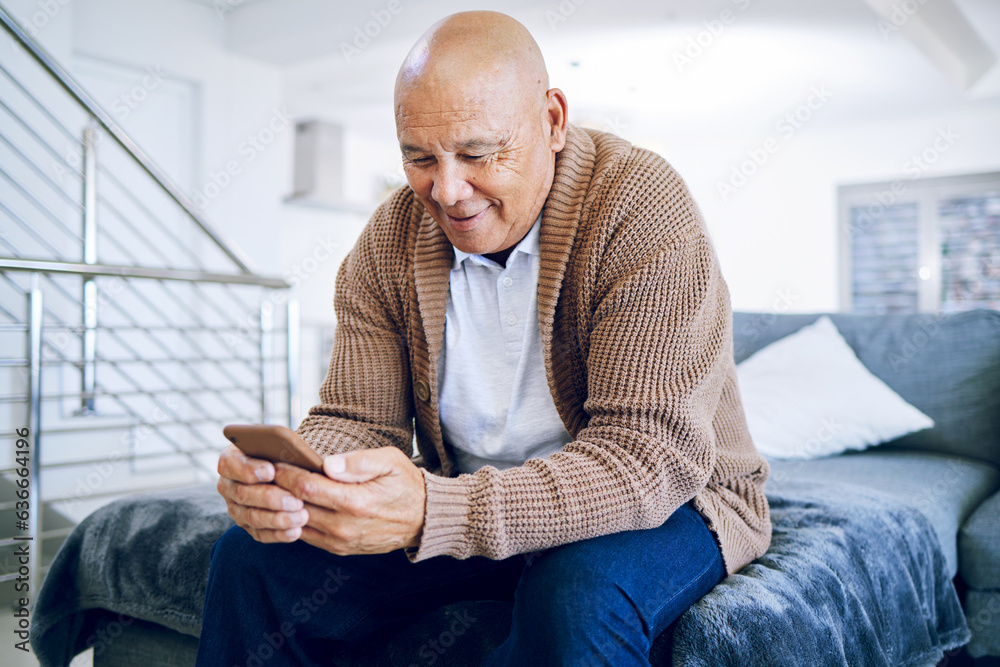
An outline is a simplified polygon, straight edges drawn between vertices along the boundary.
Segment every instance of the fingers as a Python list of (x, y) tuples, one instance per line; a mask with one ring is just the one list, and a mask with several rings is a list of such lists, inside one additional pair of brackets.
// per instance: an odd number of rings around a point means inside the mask
[(394, 447), (384, 447), (374, 449), (358, 450), (326, 457), (324, 461), (324, 472), (330, 478), (340, 482), (363, 483), (378, 477), (395, 473), (401, 462), (401, 456), (404, 461), (410, 462), (401, 451)]
[[(230, 499), (223, 494), (226, 499), (228, 513), (238, 525), (245, 529), (257, 540), (263, 542), (293, 542), (301, 536), (301, 529), (309, 520), (309, 512), (298, 499), (292, 498), (301, 508), (294, 511), (278, 511), (245, 505)], [(287, 497), (278, 501), (285, 507), (290, 507), (294, 503), (285, 503), (288, 497), (286, 492), (270, 485), (264, 486), (257, 485), (253, 486), (242, 485), (226, 480), (220, 480), (219, 486), (226, 484), (235, 484), (251, 491), (255, 491), (268, 488), (286, 495)]]
[(224, 478), (220, 478), (217, 484), (218, 491), (226, 500), (241, 505), (275, 511), (293, 512), (302, 509), (303, 505), (302, 501), (284, 489), (273, 484), (245, 484)]
[(297, 527), (292, 529), (284, 530), (269, 530), (255, 529), (250, 527), (242, 526), (256, 541), (263, 543), (288, 543), (293, 542), (301, 538), (302, 528)]
[(356, 555), (358, 552), (352, 550), (349, 544), (337, 539), (331, 535), (306, 525), (302, 530), (300, 539), (305, 542), (311, 545), (337, 555)]
[(310, 472), (293, 465), (277, 462), (274, 485), (285, 490), (295, 497), (314, 505), (334, 511), (352, 513), (362, 512), (364, 501), (371, 496), (361, 485), (341, 483), (330, 479), (324, 475)]
[(289, 494), (306, 502), (330, 509), (342, 509), (337, 501), (343, 499), (343, 493), (338, 493), (335, 483), (323, 475), (310, 472), (300, 467), (284, 463), (277, 463), (274, 482), (275, 487)]
[(218, 470), (221, 475), (216, 487), (226, 502), (229, 515), (256, 540), (262, 542), (291, 542), (300, 538), (302, 528), (308, 521), (309, 515), (301, 500), (270, 482), (274, 477), (274, 466), (270, 462), (246, 456), (237, 447), (231, 446), (220, 454)]
[[(291, 528), (266, 526), (263, 517), (250, 512), (245, 515), (246, 522), (255, 522), (261, 526), (257, 539), (264, 540), (286, 541), (298, 529), (297, 539), (338, 554), (384, 553), (403, 547), (416, 545), (423, 526), (425, 491), (423, 474), (400, 449), (392, 447), (369, 449), (329, 457), (324, 463), (324, 474), (314, 473), (286, 463), (276, 463), (273, 487), (303, 500), (309, 517), (306, 525)], [(264, 533), (283, 529), (291, 532)], [(263, 485), (245, 485), (250, 489)]]
[(300, 540), (317, 547), (338, 555), (348, 555), (386, 553), (406, 546), (418, 546), (419, 541), (415, 540), (405, 524), (392, 518), (377, 518), (359, 519), (343, 513), (329, 510), (306, 504), (310, 514), (308, 525), (302, 526)]
[[(302, 527), (300, 540), (338, 555), (349, 555), (363, 553), (371, 553), (371, 545), (361, 544), (361, 537), (372, 527), (370, 523), (364, 520), (360, 522), (342, 512), (327, 509), (307, 503), (306, 507), (309, 512), (309, 523)], [(393, 550), (389, 548), (377, 551), (382, 552)]]
[(295, 512), (275, 512), (227, 502), (229, 514), (237, 524), (249, 530), (268, 531), (286, 531), (298, 530), (309, 521), (309, 513), (307, 509), (302, 509)]
[(248, 484), (255, 484), (263, 482), (271, 482), (274, 478), (274, 467), (271, 462), (261, 459), (246, 456), (236, 445), (231, 445), (220, 454), (218, 466), (218, 471), (221, 477)]

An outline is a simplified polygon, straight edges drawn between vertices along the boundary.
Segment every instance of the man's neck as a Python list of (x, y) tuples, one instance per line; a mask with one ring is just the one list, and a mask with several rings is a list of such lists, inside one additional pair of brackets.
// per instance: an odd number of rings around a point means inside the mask
[(482, 256), (494, 261), (502, 267), (506, 267), (506, 262), (513, 251), (524, 239), (532, 230), (534, 226), (538, 221), (540, 217), (540, 212), (533, 220), (532, 224), (525, 230), (520, 239), (508, 248), (494, 253), (484, 254)]
[(505, 268), (507, 260), (515, 248), (516, 244), (508, 248), (494, 253), (484, 254), (483, 256), (495, 262)]

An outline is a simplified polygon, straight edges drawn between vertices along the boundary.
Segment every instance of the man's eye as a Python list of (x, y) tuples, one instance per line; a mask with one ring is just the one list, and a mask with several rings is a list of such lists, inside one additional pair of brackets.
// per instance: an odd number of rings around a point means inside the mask
[(465, 159), (472, 160), (479, 160), (485, 157), (486, 156), (480, 155), (464, 155)]

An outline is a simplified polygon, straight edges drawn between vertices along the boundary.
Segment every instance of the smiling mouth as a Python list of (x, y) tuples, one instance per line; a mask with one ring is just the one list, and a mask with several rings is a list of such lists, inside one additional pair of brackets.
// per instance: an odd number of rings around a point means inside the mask
[(485, 216), (490, 207), (488, 206), (475, 215), (464, 217), (456, 217), (449, 214), (445, 211), (443, 211), (450, 226), (458, 231), (469, 231), (478, 225)]

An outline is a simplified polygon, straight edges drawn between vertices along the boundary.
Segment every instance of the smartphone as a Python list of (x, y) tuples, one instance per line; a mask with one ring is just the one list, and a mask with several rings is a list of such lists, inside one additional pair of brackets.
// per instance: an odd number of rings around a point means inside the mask
[(314, 472), (323, 472), (323, 459), (297, 433), (286, 427), (278, 425), (254, 424), (230, 424), (223, 429), (224, 436), (248, 456), (265, 459), (274, 462), (290, 463)]

